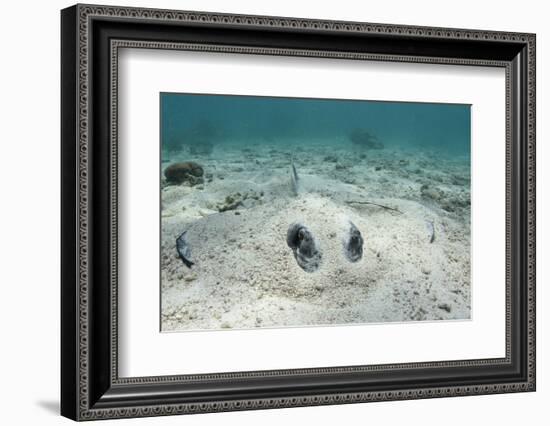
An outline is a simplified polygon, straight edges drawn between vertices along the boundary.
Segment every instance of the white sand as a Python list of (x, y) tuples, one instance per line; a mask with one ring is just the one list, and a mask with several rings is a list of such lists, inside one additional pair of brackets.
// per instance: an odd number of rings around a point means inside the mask
[[(196, 159), (212, 177), (202, 187), (168, 186), (162, 191), (162, 331), (232, 328), (275, 327), (418, 320), (463, 319), (470, 318), (470, 257), (469, 186), (464, 183), (464, 175), (469, 182), (468, 164), (428, 156), (416, 157), (388, 150), (367, 152), (363, 160), (345, 150), (337, 154), (337, 163), (324, 159), (334, 151), (319, 145), (314, 153), (296, 155), (295, 163), (300, 176), (301, 194), (293, 197), (289, 182), (289, 155), (278, 148), (268, 147), (252, 158), (250, 152), (238, 150), (217, 151), (211, 158)], [(295, 220), (305, 224), (314, 235), (322, 252), (322, 265), (316, 272), (308, 273), (300, 268), (286, 242), (287, 229)], [(343, 239), (350, 220), (359, 229), (364, 239), (364, 256), (358, 263), (350, 263), (343, 254)], [(187, 268), (177, 256), (175, 240), (185, 229), (192, 252), (193, 268)], [(243, 202), (237, 209), (218, 214), (218, 207), (225, 204), (227, 195)], [(371, 205), (347, 204), (349, 200), (371, 201), (399, 209), (402, 214)], [(434, 221), (435, 241), (430, 243), (426, 221)], [(398, 161), (407, 158), (408, 164)]]

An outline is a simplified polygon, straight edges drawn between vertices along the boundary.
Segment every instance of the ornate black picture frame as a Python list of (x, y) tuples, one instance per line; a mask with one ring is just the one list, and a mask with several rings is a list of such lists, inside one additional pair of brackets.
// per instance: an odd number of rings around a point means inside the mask
[[(76, 5), (61, 12), (62, 88), (61, 154), (62, 162), (62, 269), (61, 298), (62, 341), (61, 414), (75, 420), (85, 420), (255, 409), (529, 391), (535, 391), (535, 35), (517, 33), (254, 16), (83, 5)], [(401, 364), (339, 366), (311, 369), (262, 371), (173, 376), (122, 378), (118, 376), (117, 277), (117, 54), (120, 47), (189, 50), (351, 59), (501, 67), (506, 70), (506, 206), (506, 354), (505, 358)]]

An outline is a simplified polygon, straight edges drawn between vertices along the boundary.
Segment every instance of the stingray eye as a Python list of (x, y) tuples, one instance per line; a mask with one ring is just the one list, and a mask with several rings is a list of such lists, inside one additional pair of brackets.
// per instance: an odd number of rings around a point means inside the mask
[(344, 240), (344, 254), (347, 259), (351, 262), (355, 262), (359, 261), (362, 257), (363, 251), (363, 239), (361, 234), (357, 227), (350, 221), (350, 227), (348, 232)]
[(298, 265), (302, 269), (307, 272), (314, 272), (319, 268), (322, 256), (312, 232), (305, 226), (299, 223), (294, 223), (289, 226), (287, 233), (287, 245), (291, 248)]

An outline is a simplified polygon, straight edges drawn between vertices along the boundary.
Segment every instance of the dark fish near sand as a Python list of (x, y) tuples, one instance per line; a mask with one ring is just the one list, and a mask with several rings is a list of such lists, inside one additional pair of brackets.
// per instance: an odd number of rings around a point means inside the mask
[(176, 240), (176, 247), (180, 258), (185, 265), (189, 268), (195, 263), (190, 260), (191, 254), (191, 250), (189, 245), (185, 238), (187, 231), (184, 231)]

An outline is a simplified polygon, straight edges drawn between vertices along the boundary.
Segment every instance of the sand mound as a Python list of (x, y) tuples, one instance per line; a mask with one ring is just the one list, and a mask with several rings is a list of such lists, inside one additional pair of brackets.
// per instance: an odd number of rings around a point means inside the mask
[[(312, 176), (303, 180), (306, 192), (295, 198), (289, 196), (282, 172), (280, 177), (247, 187), (240, 183), (233, 189), (264, 194), (243, 208), (217, 213), (213, 201), (220, 195), (212, 189), (207, 195), (195, 192), (195, 204), (185, 198), (186, 211), (164, 217), (162, 233), (162, 331), (177, 330), (295, 326), (415, 320), (462, 319), (470, 317), (470, 296), (469, 241), (464, 241), (463, 224), (438, 215), (431, 209), (415, 201), (385, 198), (382, 203), (399, 209), (403, 214), (368, 205), (347, 205), (343, 201), (360, 196), (360, 190), (341, 182), (331, 182)], [(307, 272), (300, 268), (286, 242), (287, 228), (294, 222), (304, 223), (316, 238), (322, 253), (322, 263), (316, 272)], [(352, 264), (344, 254), (343, 243), (350, 220), (360, 231), (364, 240), (364, 252), (361, 261)], [(179, 259), (175, 250), (175, 240), (185, 229), (195, 265), (189, 270)], [(184, 206), (182, 201), (168, 195), (167, 209), (176, 212)], [(433, 221), (436, 235), (432, 244), (426, 221)], [(228, 193), (227, 188), (220, 188), (220, 193)], [(208, 202), (213, 209), (204, 209)], [(321, 189), (313, 193), (313, 187)]]

